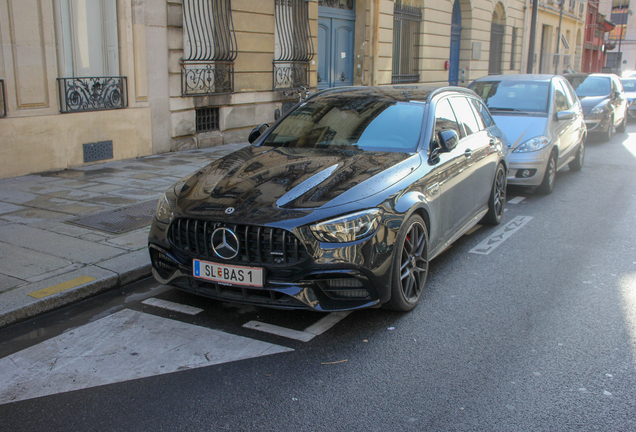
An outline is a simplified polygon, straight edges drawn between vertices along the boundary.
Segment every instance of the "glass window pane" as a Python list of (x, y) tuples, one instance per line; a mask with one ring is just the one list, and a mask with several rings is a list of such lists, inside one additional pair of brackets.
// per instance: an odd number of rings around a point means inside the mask
[(466, 135), (469, 135), (480, 130), (479, 126), (476, 120), (473, 112), (466, 98), (462, 97), (453, 97), (450, 101), (452, 107), (454, 111), (459, 122), (463, 125)]

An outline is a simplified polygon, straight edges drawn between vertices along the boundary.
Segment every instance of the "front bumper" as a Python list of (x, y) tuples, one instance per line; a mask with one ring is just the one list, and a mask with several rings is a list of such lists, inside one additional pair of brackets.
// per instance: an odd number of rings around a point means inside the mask
[(585, 116), (585, 121), (586, 127), (588, 132), (597, 133), (603, 133), (607, 132), (608, 128), (610, 125), (610, 117), (606, 115), (602, 114), (600, 115), (593, 115), (595, 116), (589, 115)]
[[(542, 183), (546, 170), (549, 157), (553, 146), (549, 146), (536, 152), (521, 153), (509, 152), (509, 167), (507, 180), (509, 185), (514, 185), (532, 187), (538, 186)], [(524, 176), (524, 171), (528, 172), (529, 176)]]
[(386, 302), (390, 297), (391, 268), (393, 245), (398, 233), (381, 224), (374, 235), (361, 241), (339, 245), (319, 243), (308, 230), (295, 229), (294, 234), (302, 240), (308, 252), (307, 258), (291, 265), (259, 264), (241, 264), (264, 268), (265, 282), (263, 287), (232, 285), (193, 277), (193, 258), (230, 265), (234, 265), (217, 258), (189, 255), (177, 250), (167, 239), (167, 226), (154, 221), (149, 236), (149, 247), (154, 278), (158, 281), (192, 293), (220, 300), (283, 309), (305, 309), (328, 312), (373, 307)]

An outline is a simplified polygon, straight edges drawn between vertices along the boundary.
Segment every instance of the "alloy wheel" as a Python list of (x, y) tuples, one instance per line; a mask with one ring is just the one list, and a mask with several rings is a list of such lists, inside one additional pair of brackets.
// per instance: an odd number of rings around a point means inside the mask
[(408, 229), (402, 248), (400, 271), (401, 286), (403, 295), (406, 301), (413, 303), (418, 301), (424, 287), (428, 270), (427, 243), (427, 237), (424, 226), (417, 220)]

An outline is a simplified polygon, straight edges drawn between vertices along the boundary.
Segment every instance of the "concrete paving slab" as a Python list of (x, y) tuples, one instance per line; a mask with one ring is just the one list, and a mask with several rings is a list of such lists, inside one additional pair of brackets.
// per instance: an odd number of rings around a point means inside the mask
[(24, 203), (35, 199), (39, 197), (39, 195), (15, 189), (16, 186), (6, 187), (0, 187), (0, 201), (15, 204), (24, 204)]
[(95, 178), (88, 180), (84, 178), (79, 178), (75, 179), (63, 179), (54, 184), (59, 187), (75, 189), (83, 189), (87, 187), (95, 186), (99, 184)]
[(85, 266), (85, 264), (75, 263), (77, 264), (72, 264), (68, 266), (51, 271), (44, 274), (28, 278), (26, 282), (33, 283), (52, 278), (61, 275), (65, 274), (83, 267)]
[[(72, 264), (69, 260), (44, 253), (32, 250), (5, 242), (0, 242), (0, 273), (5, 275), (24, 280), (39, 275), (47, 273), (54, 270), (66, 267)], [(0, 232), (1, 233), (6, 227), (5, 225)]]
[[(102, 292), (116, 287), (119, 283), (119, 277), (116, 273), (94, 266), (86, 266), (78, 270), (46, 280), (20, 287), (2, 294), (2, 302), (0, 302), (0, 328), (15, 322), (23, 320)], [(42, 298), (35, 298), (28, 295), (43, 289), (78, 279), (81, 277), (89, 277), (94, 280)]]
[(102, 244), (96, 244), (92, 242), (28, 226), (14, 224), (5, 226), (0, 229), (0, 241), (47, 254), (77, 263), (84, 263), (88, 264), (101, 261), (122, 254), (122, 250), (117, 248)]
[(82, 190), (86, 191), (100, 193), (109, 193), (113, 191), (121, 190), (123, 188), (119, 185), (110, 184), (104, 183), (103, 182), (95, 186), (88, 187)]
[(65, 187), (66, 188), (56, 188), (57, 190), (48, 191), (47, 195), (59, 198), (71, 200), (84, 200), (101, 196), (101, 194), (96, 192), (87, 191), (83, 189), (73, 189)]
[(7, 203), (1, 202), (0, 203), (0, 214), (3, 214), (25, 209), (25, 207)]
[(25, 206), (65, 213), (72, 215), (78, 215), (88, 213), (96, 212), (104, 209), (106, 207), (86, 202), (68, 200), (49, 196), (41, 196), (24, 204)]
[(157, 198), (157, 199), (161, 197), (161, 193), (155, 191), (142, 189), (132, 189), (125, 189), (118, 191), (114, 191), (109, 194), (113, 195), (120, 196), (128, 198), (143, 200), (148, 200), (152, 198)]
[(114, 184), (124, 186), (130, 188), (145, 189), (149, 189), (151, 190), (157, 186), (157, 183), (155, 182), (143, 180), (133, 179), (129, 177), (123, 177), (121, 178), (117, 178), (105, 179), (104, 183), (110, 184)]
[(111, 244), (123, 247), (132, 250), (136, 250), (142, 248), (146, 248), (148, 245), (148, 241), (149, 227), (143, 229), (134, 231), (134, 232), (116, 237), (111, 238), (106, 241), (106, 244)]
[(28, 282), (24, 280), (16, 278), (6, 275), (0, 273), (0, 294), (1, 294), (9, 290), (24, 284)]
[(76, 226), (61, 222), (49, 222), (46, 224), (41, 224), (38, 228), (53, 232), (60, 234), (81, 238), (82, 236), (93, 233), (93, 231), (89, 229)]
[(133, 252), (98, 263), (96, 266), (117, 273), (120, 277), (120, 281), (121, 285), (126, 285), (135, 281), (151, 276), (151, 271), (150, 256), (146, 247)]
[(35, 224), (40, 222), (57, 221), (70, 218), (70, 214), (52, 211), (33, 208), (26, 209), (15, 212), (0, 215), (0, 219), (16, 223), (25, 224)]
[(101, 195), (97, 197), (83, 200), (90, 203), (98, 204), (111, 207), (119, 207), (128, 205), (135, 204), (142, 200), (108, 195)]

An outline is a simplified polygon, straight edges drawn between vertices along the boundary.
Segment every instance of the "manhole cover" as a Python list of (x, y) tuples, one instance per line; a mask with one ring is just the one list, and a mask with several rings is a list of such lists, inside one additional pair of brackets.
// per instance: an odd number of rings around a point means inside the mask
[(116, 209), (84, 216), (68, 221), (66, 223), (103, 231), (114, 234), (119, 234), (141, 228), (150, 224), (154, 215), (157, 204), (157, 200), (152, 200)]

